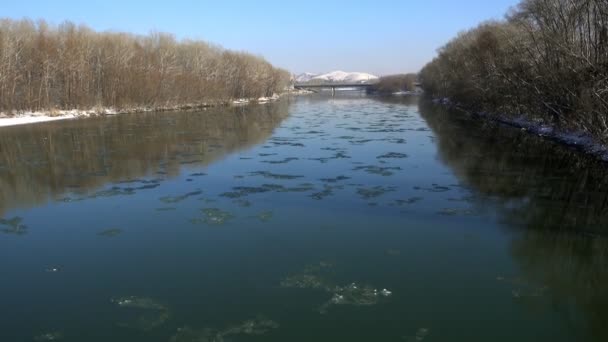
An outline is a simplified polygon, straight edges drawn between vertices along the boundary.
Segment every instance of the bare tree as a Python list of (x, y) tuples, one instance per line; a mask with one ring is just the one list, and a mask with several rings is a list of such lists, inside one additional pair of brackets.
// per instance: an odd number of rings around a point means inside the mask
[(426, 66), (420, 74), (424, 88), (434, 96), (448, 97), (457, 102), (477, 110), (518, 115), (523, 114), (561, 126), (572, 127), (590, 132), (600, 140), (608, 143), (608, 2), (604, 0), (524, 0), (510, 12), (505, 21), (485, 23), (474, 29), (460, 35), (441, 49), (437, 58)]
[(16, 111), (110, 107), (124, 108), (135, 107), (167, 107), (246, 97), (251, 98), (271, 95), (284, 89), (289, 84), (289, 75), (286, 71), (275, 68), (262, 58), (241, 52), (233, 52), (198, 41), (178, 41), (170, 34), (154, 32), (146, 36), (138, 36), (124, 33), (97, 33), (84, 26), (78, 26), (70, 22), (65, 22), (58, 26), (51, 26), (42, 21), (2, 19), (0, 23), (0, 111), (11, 112)]

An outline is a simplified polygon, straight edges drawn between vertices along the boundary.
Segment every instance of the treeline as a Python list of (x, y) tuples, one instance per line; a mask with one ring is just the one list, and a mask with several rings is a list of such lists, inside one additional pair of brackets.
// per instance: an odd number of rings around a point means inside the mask
[(503, 21), (483, 23), (476, 28), (462, 34), (440, 49), (438, 57), (422, 70), (420, 77), (424, 90), (436, 97), (446, 97), (473, 110), (512, 115), (525, 115), (534, 120), (541, 120), (559, 127), (581, 129), (591, 133), (602, 142), (608, 142), (608, 0), (523, 0)]
[(87, 27), (67, 22), (57, 26), (52, 26), (43, 21), (2, 19), (0, 23), (0, 111), (44, 110), (57, 109), (86, 109), (97, 107), (129, 108), (136, 107), (159, 107), (243, 98), (254, 98), (271, 95), (281, 91), (289, 84), (290, 76), (288, 72), (275, 68), (262, 58), (245, 53), (229, 51), (201, 41), (177, 40), (170, 34), (152, 33), (146, 36), (109, 32), (96, 32)]
[(379, 79), (372, 87), (368, 88), (368, 92), (371, 93), (383, 95), (390, 95), (399, 92), (414, 92), (418, 86), (416, 86), (418, 75), (411, 73), (409, 74), (401, 74), (384, 76)]

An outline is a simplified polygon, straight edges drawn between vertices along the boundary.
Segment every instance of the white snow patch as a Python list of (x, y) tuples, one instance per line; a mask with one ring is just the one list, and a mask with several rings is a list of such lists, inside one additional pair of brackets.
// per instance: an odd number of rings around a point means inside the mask
[(308, 82), (315, 77), (319, 75), (318, 74), (307, 72), (306, 72), (296, 76), (295, 81), (299, 83), (303, 83)]
[(272, 96), (268, 97), (261, 97), (256, 99), (254, 98), (242, 98), (233, 100), (232, 103), (234, 105), (245, 105), (253, 102), (254, 103), (267, 103), (275, 101), (279, 99), (281, 95), (277, 94), (273, 94)]
[(415, 95), (419, 95), (423, 92), (417, 90), (415, 91), (399, 91), (392, 93), (392, 95), (399, 96)]
[(209, 103), (199, 103), (146, 107), (134, 107), (122, 109), (110, 108), (102, 108), (98, 107), (87, 110), (80, 110), (76, 109), (68, 110), (53, 110), (42, 112), (33, 112), (29, 111), (23, 112), (18, 112), (11, 116), (7, 115), (6, 113), (0, 112), (0, 127), (30, 124), (53, 121), (80, 118), (84, 118), (94, 116), (106, 116), (119, 114), (170, 111), (206, 110), (209, 107), (213, 107), (223, 105), (245, 105), (254, 102), (263, 103), (267, 103), (278, 100), (281, 96), (290, 94), (288, 91), (280, 94), (274, 94), (269, 97), (263, 97), (256, 99), (241, 98), (231, 101), (221, 101)]
[(72, 119), (75, 117), (71, 116), (52, 117), (48, 116), (22, 116), (22, 117), (0, 118), (0, 127), (12, 126), (37, 123), (43, 122), (54, 121), (65, 119)]
[(10, 117), (3, 113), (0, 113), (0, 127), (20, 125), (70, 119), (94, 116), (99, 115), (115, 115), (121, 112), (113, 108), (95, 108), (87, 110), (80, 110), (76, 109), (66, 110), (57, 110), (42, 112), (38, 111), (34, 112), (30, 111), (18, 112), (13, 116)]
[(278, 100), (280, 96), (277, 94), (273, 94), (273, 96), (269, 97), (261, 97), (258, 99), (257, 100), (258, 103), (266, 103)]
[(250, 99), (242, 98), (240, 99), (236, 99), (232, 101), (232, 104), (235, 105), (242, 105), (247, 104), (251, 101)]
[[(553, 140), (567, 146), (575, 148), (587, 154), (592, 155), (604, 161), (608, 161), (608, 146), (600, 143), (590, 134), (583, 131), (565, 130), (560, 129), (537, 120), (532, 120), (523, 116), (515, 118), (503, 115), (493, 116), (486, 113), (473, 113), (473, 114), (514, 127), (519, 128), (526, 132), (538, 135), (538, 136)], [(445, 98), (441, 99), (436, 99), (435, 102), (444, 105), (453, 106), (449, 99)]]
[(288, 92), (288, 95), (296, 96), (303, 95), (315, 94), (315, 92), (310, 90), (304, 89), (293, 89)]

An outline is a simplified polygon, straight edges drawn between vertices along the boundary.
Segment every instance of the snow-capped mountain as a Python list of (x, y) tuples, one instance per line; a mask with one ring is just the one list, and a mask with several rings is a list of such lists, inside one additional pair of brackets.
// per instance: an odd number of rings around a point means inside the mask
[(359, 72), (353, 72), (335, 71), (313, 77), (312, 76), (312, 80), (322, 80), (330, 82), (352, 82), (356, 83), (376, 80), (379, 78), (376, 76), (371, 74)]
[(371, 74), (359, 72), (354, 72), (335, 71), (327, 73), (321, 75), (307, 72), (299, 75), (294, 78), (297, 83), (316, 82), (350, 83), (358, 83), (372, 81), (379, 79), (377, 76)]
[(317, 76), (319, 75), (317, 74), (306, 72), (299, 75), (295, 78), (296, 82), (301, 83), (309, 82), (312, 79)]

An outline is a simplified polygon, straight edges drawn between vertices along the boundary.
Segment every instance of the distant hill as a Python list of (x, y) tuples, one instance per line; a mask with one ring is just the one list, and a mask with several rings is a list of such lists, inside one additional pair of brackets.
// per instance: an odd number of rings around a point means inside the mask
[(335, 83), (361, 83), (373, 81), (377, 81), (379, 78), (376, 76), (368, 73), (358, 72), (354, 72), (335, 71), (324, 74), (318, 75), (310, 73), (305, 73), (301, 74), (296, 77), (296, 82), (301, 83), (313, 82), (314, 83), (324, 82)]
[(306, 72), (297, 76), (295, 79), (297, 83), (304, 83), (308, 82), (315, 77), (319, 75), (317, 74)]

